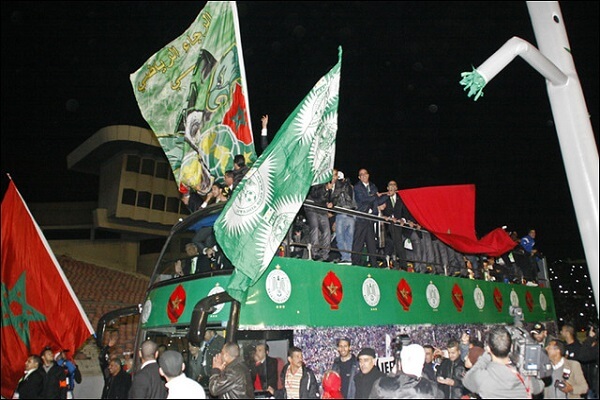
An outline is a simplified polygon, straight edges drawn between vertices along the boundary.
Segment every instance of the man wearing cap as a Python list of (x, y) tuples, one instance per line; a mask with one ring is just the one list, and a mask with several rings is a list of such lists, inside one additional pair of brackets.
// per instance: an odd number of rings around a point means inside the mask
[(546, 348), (549, 343), (553, 338), (549, 336), (544, 324), (540, 322), (536, 322), (533, 326), (530, 332), (532, 337), (537, 343), (541, 344), (544, 349)]
[(353, 398), (360, 399), (369, 398), (373, 385), (378, 378), (384, 376), (384, 373), (380, 371), (375, 362), (376, 358), (377, 358), (375, 350), (371, 348), (365, 347), (359, 352), (358, 357), (360, 371), (354, 378), (356, 388), (355, 397)]
[(383, 376), (376, 381), (370, 394), (370, 398), (378, 399), (399, 398), (444, 398), (444, 394), (438, 387), (437, 383), (423, 376), (423, 367), (425, 359), (425, 350), (421, 345), (415, 344), (411, 344), (402, 348), (400, 357), (401, 365), (401, 371), (394, 375)]
[(167, 399), (205, 399), (207, 394), (199, 383), (185, 376), (183, 372), (185, 367), (182, 355), (178, 351), (167, 350), (158, 358), (159, 372), (167, 381), (165, 385), (168, 390), (168, 394)]
[(354, 378), (360, 371), (358, 360), (355, 355), (351, 353), (351, 342), (349, 338), (344, 337), (337, 340), (337, 349), (339, 356), (334, 359), (331, 369), (340, 375), (342, 382), (341, 391), (345, 399), (351, 399), (355, 398), (356, 387), (355, 386)]

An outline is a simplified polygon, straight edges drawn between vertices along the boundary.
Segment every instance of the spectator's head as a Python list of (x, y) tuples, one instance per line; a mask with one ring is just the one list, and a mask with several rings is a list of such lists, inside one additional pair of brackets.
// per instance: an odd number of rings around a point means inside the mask
[(225, 170), (224, 178), (225, 186), (230, 187), (232, 186), (234, 182), (234, 178), (233, 171), (231, 170), (227, 170), (226, 172)]
[(374, 349), (366, 347), (362, 348), (358, 355), (359, 366), (362, 373), (367, 375), (375, 366), (376, 353)]
[(358, 175), (359, 180), (363, 183), (365, 184), (369, 183), (369, 174), (367, 170), (365, 169), (360, 169)]
[(142, 343), (140, 351), (140, 356), (143, 362), (156, 359), (158, 355), (158, 346), (154, 341), (150, 340), (147, 340)]
[(351, 343), (350, 339), (346, 337), (343, 337), (337, 340), (337, 350), (339, 354), (342, 359), (345, 359), (350, 356)]
[(303, 357), (302, 349), (296, 346), (293, 346), (288, 349), (288, 361), (293, 368), (297, 369), (302, 366), (304, 362)]
[(554, 364), (558, 363), (564, 356), (566, 352), (566, 347), (564, 342), (560, 340), (551, 340), (546, 347), (546, 351), (550, 360)]
[(490, 351), (492, 355), (498, 358), (504, 358), (508, 357), (511, 349), (512, 343), (512, 339), (510, 334), (506, 328), (502, 327), (498, 327), (493, 329), (492, 329), (488, 335), (488, 344)]
[(544, 324), (540, 322), (536, 322), (533, 326), (530, 332), (532, 337), (539, 343), (543, 343), (547, 335), (547, 331), (545, 326)]
[(171, 350), (166, 350), (158, 359), (159, 368), (159, 372), (168, 380), (176, 377), (180, 375), (183, 371), (184, 366), (183, 357), (179, 352)]
[(567, 342), (572, 341), (575, 337), (575, 330), (574, 326), (568, 323), (567, 323), (562, 326), (560, 333), (563, 339), (565, 339)]
[(266, 358), (269, 353), (269, 345), (265, 343), (258, 343), (254, 348), (254, 361), (259, 362), (260, 362)]
[(42, 350), (41, 354), (40, 352), (40, 357), (44, 365), (49, 365), (53, 363), (54, 363), (54, 352), (53, 352), (51, 347), (47, 346)]
[(25, 362), (25, 371), (28, 371), (37, 369), (41, 367), (43, 363), (41, 358), (37, 355), (29, 355)]
[(199, 248), (197, 244), (193, 242), (190, 242), (185, 245), (185, 250), (187, 255), (190, 256), (194, 256), (199, 254)]
[(423, 348), (425, 352), (425, 363), (429, 363), (433, 362), (434, 356), (434, 350), (433, 346), (429, 345), (424, 345)]
[(417, 344), (411, 344), (403, 347), (401, 351), (401, 367), (403, 372), (408, 375), (412, 375), (417, 377), (421, 377), (423, 369), (425, 358), (425, 350), (421, 345)]
[(450, 360), (455, 361), (460, 358), (460, 352), (459, 343), (456, 339), (452, 339), (447, 343), (448, 357)]
[(108, 369), (111, 376), (115, 376), (118, 375), (121, 370), (123, 366), (123, 363), (121, 359), (117, 357), (112, 357), (109, 362)]
[(230, 343), (225, 343), (223, 347), (221, 352), (222, 358), (226, 365), (230, 364), (232, 362), (240, 356), (240, 349), (237, 343), (233, 343), (229, 342)]
[(234, 169), (239, 169), (245, 166), (246, 164), (245, 157), (241, 154), (237, 154), (239, 155), (235, 155), (234, 160)]
[(158, 353), (158, 357), (164, 353), (167, 349), (167, 346), (164, 344), (160, 344), (157, 349)]

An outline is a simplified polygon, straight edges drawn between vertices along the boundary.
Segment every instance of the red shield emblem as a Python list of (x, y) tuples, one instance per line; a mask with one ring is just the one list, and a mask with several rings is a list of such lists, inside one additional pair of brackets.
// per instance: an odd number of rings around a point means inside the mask
[(399, 301), (404, 311), (408, 311), (412, 303), (413, 298), (412, 294), (412, 290), (410, 286), (406, 280), (403, 277), (399, 282), (397, 286), (396, 294)]
[(342, 284), (338, 277), (333, 271), (329, 271), (325, 277), (322, 283), (322, 293), (324, 298), (330, 306), (331, 310), (337, 310), (341, 301), (343, 297), (343, 291)]
[(462, 309), (464, 305), (464, 299), (463, 292), (459, 285), (455, 283), (452, 290), (452, 299), (453, 303), (457, 310), (457, 311), (462, 312)]
[(186, 299), (186, 293), (182, 286), (183, 285), (178, 285), (174, 290), (170, 296), (167, 306), (167, 313), (169, 320), (173, 323), (177, 322), (178, 318), (182, 315), (185, 307)]

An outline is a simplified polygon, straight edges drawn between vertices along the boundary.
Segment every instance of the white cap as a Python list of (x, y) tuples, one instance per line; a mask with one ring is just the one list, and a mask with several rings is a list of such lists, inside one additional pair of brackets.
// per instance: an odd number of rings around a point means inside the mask
[(420, 377), (422, 374), (423, 366), (425, 359), (425, 353), (424, 349), (421, 345), (417, 344), (412, 344), (403, 347), (401, 351), (401, 363), (402, 371), (406, 374), (415, 376)]
[(342, 171), (338, 171), (338, 180), (343, 180), (345, 177), (344, 173)]

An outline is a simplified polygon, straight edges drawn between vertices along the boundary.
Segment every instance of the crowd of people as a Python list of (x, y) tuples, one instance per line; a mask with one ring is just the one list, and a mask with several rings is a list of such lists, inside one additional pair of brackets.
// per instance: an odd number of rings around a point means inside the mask
[[(194, 398), (331, 398), (336, 399), (383, 398), (539, 398), (550, 399), (579, 398), (598, 399), (598, 347), (597, 326), (589, 325), (584, 342), (578, 340), (575, 329), (571, 324), (565, 323), (555, 336), (549, 333), (544, 323), (536, 322), (529, 329), (531, 343), (539, 344), (548, 362), (548, 369), (541, 362), (539, 375), (533, 375), (519, 369), (511, 331), (503, 326), (492, 326), (482, 338), (466, 329), (456, 338), (451, 338), (438, 347), (428, 343), (425, 336), (420, 343), (394, 342), (395, 367), (386, 373), (379, 369), (378, 358), (387, 356), (377, 353), (380, 343), (363, 346), (355, 354), (351, 337), (341, 337), (335, 340), (335, 356), (328, 360), (319, 360), (327, 365), (321, 373), (306, 363), (304, 350), (296, 344), (289, 347), (286, 360), (270, 356), (268, 342), (257, 341), (242, 349), (237, 343), (227, 342), (216, 330), (208, 329), (201, 344), (188, 343), (188, 351), (179, 351), (150, 340), (143, 341), (138, 351), (139, 362), (135, 370), (126, 367), (126, 355), (116, 353), (117, 337), (111, 336), (99, 355), (99, 364), (105, 383), (100, 397), (104, 399), (143, 398), (149, 399)], [(61, 350), (55, 351), (46, 346), (39, 355), (29, 355), (25, 361), (24, 375), (17, 385), (13, 398), (39, 398), (58, 399), (73, 398), (74, 383), (81, 383), (81, 375), (76, 364)]]
[[(515, 244), (514, 248), (499, 257), (481, 254), (463, 254), (439, 240), (416, 222), (398, 194), (398, 183), (390, 179), (386, 191), (380, 192), (375, 184), (371, 182), (369, 171), (363, 168), (358, 171), (358, 182), (353, 185), (343, 172), (334, 168), (331, 182), (311, 186), (304, 206), (298, 214), (282, 244), (287, 256), (350, 265), (399, 269), (411, 272), (427, 273), (508, 283), (522, 283), (533, 286), (537, 285), (541, 255), (535, 245), (536, 230), (531, 228), (523, 238), (513, 231), (510, 235)], [(213, 227), (209, 225), (199, 230), (189, 245), (196, 247), (186, 251), (191, 259), (200, 261), (200, 265), (192, 271), (179, 263), (175, 268), (178, 275), (233, 267), (222, 253), (215, 239)], [(182, 199), (192, 212), (210, 205), (227, 201), (248, 170), (243, 154), (234, 157), (234, 169), (226, 172), (224, 184), (214, 183), (210, 192), (204, 198), (186, 187), (182, 189)]]

